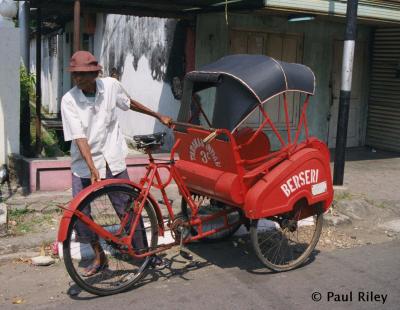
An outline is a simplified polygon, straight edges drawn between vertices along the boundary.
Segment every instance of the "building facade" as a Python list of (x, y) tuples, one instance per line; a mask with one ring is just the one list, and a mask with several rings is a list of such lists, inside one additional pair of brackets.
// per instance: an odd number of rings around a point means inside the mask
[[(262, 8), (243, 11), (221, 12), (195, 14), (195, 64), (197, 68), (226, 55), (236, 53), (264, 54), (285, 61), (302, 63), (310, 67), (316, 75), (316, 94), (311, 101), (308, 116), (310, 133), (326, 142), (331, 148), (335, 147), (336, 138), (346, 7), (346, 1), (309, 0), (293, 1), (265, 0)], [(170, 19), (98, 14), (82, 16), (81, 43), (82, 48), (92, 51), (99, 59), (104, 68), (104, 75), (116, 74), (132, 97), (158, 111), (176, 117), (180, 102), (174, 98), (171, 88), (172, 76), (182, 76), (185, 69), (184, 44), (185, 38), (180, 32), (178, 19)], [(369, 146), (389, 150), (400, 151), (399, 133), (400, 107), (397, 94), (400, 85), (399, 70), (400, 55), (397, 48), (400, 44), (400, 4), (396, 1), (359, 1), (358, 16), (358, 34), (356, 46), (347, 141), (347, 147)], [(69, 73), (65, 71), (72, 49), (72, 21), (57, 32), (47, 35), (42, 41), (42, 87), (43, 91), (42, 104), (47, 113), (58, 115), (61, 96), (72, 86)], [(154, 119), (132, 112), (120, 114), (123, 131), (128, 138), (136, 134), (143, 134), (164, 129)], [(292, 128), (295, 128), (302, 99), (293, 95), (290, 99)], [(271, 102), (269, 113), (280, 128), (282, 121), (281, 104), (276, 100)], [(201, 99), (207, 113), (212, 113), (212, 95)], [(250, 117), (245, 126), (256, 126), (260, 121), (260, 116), (256, 114)], [(34, 41), (30, 52), (34, 60)], [(172, 138), (169, 134), (168, 146), (172, 145)]]

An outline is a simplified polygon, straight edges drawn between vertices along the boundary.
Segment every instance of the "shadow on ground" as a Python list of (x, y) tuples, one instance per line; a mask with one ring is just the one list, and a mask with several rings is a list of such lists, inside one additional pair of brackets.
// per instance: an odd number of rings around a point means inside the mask
[[(238, 268), (253, 274), (268, 274), (275, 273), (263, 265), (255, 254), (250, 241), (247, 236), (238, 238), (234, 238), (224, 241), (210, 243), (200, 242), (189, 245), (189, 249), (199, 257), (205, 260), (211, 264), (223, 269), (228, 268)], [(302, 266), (310, 264), (320, 252), (315, 249), (310, 257)], [(237, 242), (238, 239), (242, 242)]]
[[(237, 268), (248, 272), (255, 275), (263, 275), (276, 273), (267, 268), (259, 261), (252, 248), (250, 241), (245, 237), (237, 237), (224, 241), (210, 243), (206, 242), (198, 242), (190, 244), (188, 248), (195, 258), (192, 261), (184, 259), (177, 253), (163, 256), (164, 265), (162, 267), (150, 268), (145, 276), (132, 290), (158, 281), (167, 280), (174, 278), (178, 278), (185, 281), (191, 281), (190, 277), (186, 277), (189, 273), (211, 266), (215, 266), (219, 268), (226, 269)], [(92, 295), (80, 294), (82, 291), (73, 282), (67, 292), (73, 300), (89, 300), (98, 297)], [(320, 251), (314, 250), (307, 261), (297, 269), (303, 268), (313, 262)], [(240, 239), (241, 242), (236, 242)]]

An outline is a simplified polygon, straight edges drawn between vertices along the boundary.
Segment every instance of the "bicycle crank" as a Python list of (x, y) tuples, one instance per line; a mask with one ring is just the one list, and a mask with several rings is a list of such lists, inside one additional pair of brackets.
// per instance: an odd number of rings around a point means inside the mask
[(183, 240), (190, 236), (190, 227), (187, 226), (187, 218), (182, 215), (178, 215), (174, 220), (171, 226), (171, 230), (173, 238), (174, 238), (176, 242), (179, 238), (179, 248), (180, 246), (179, 254), (181, 257), (187, 260), (192, 260), (193, 256), (187, 251), (183, 243)]

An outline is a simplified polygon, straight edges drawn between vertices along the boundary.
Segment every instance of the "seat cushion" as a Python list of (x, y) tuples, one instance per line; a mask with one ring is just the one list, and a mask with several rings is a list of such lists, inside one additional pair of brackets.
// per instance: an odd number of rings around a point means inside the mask
[[(251, 138), (255, 132), (255, 130), (248, 127), (244, 127), (235, 132), (234, 135), (236, 142), (240, 148), (239, 151), (242, 160), (254, 160), (258, 158), (263, 159), (261, 158), (265, 157), (270, 153), (271, 147), (269, 139), (265, 133), (261, 131), (257, 135), (254, 140), (250, 144), (246, 144)], [(245, 163), (245, 169), (249, 170), (253, 169), (263, 162), (262, 160), (260, 162), (254, 163)]]

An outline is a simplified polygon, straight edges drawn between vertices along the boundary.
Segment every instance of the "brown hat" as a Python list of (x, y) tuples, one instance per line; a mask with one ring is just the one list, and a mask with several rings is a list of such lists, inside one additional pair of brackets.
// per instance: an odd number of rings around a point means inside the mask
[(70, 66), (66, 69), (70, 72), (82, 72), (99, 71), (103, 68), (98, 64), (98, 62), (96, 59), (90, 52), (86, 51), (77, 51), (72, 55), (70, 62)]

